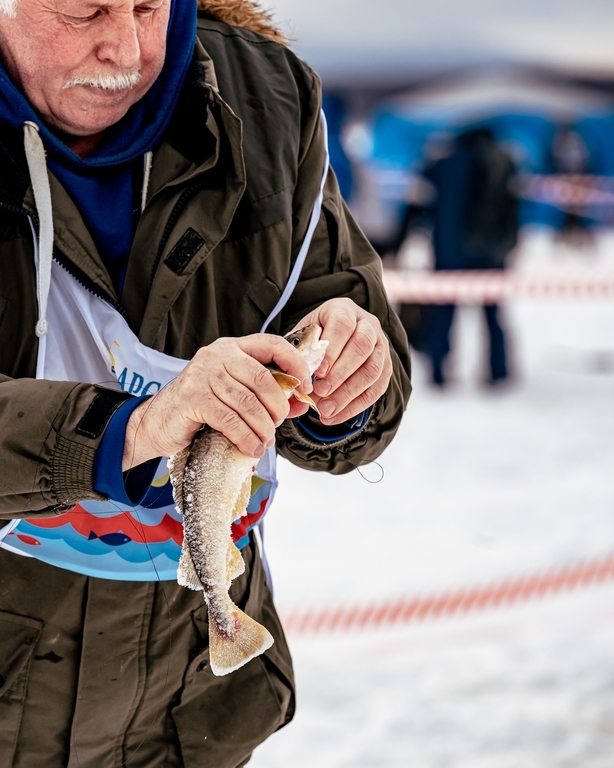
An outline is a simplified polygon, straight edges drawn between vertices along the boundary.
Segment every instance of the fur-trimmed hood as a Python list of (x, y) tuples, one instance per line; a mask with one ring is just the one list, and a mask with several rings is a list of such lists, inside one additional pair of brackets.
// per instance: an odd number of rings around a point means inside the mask
[(211, 15), (223, 22), (231, 25), (246, 28), (264, 35), (278, 42), (286, 44), (288, 40), (286, 36), (277, 29), (272, 20), (272, 14), (262, 8), (257, 0), (198, 0), (198, 9)]

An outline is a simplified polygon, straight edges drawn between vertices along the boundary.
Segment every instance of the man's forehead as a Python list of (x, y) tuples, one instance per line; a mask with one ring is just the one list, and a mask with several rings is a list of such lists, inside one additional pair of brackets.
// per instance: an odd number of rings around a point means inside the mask
[[(107, 9), (142, 6), (145, 5), (155, 7), (163, 5), (168, 0), (45, 0), (45, 3), (56, 8), (60, 12), (65, 12), (69, 10), (77, 10), (90, 11), (93, 9)], [(27, 2), (32, 2), (32, 0), (24, 0)], [(40, 0), (34, 0), (34, 2), (40, 2)]]

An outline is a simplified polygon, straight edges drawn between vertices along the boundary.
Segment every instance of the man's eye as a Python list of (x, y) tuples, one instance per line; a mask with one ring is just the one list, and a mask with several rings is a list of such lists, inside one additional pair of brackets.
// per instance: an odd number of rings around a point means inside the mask
[(97, 11), (90, 15), (85, 17), (67, 16), (63, 17), (66, 22), (73, 25), (79, 25), (87, 23), (92, 21), (100, 15), (101, 11), (97, 9)]

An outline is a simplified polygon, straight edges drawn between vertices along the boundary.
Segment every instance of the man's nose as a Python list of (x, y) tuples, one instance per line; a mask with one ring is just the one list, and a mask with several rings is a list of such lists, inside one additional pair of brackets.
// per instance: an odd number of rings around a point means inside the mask
[(97, 47), (98, 58), (102, 61), (107, 61), (124, 70), (135, 69), (140, 63), (141, 55), (137, 24), (133, 13), (125, 12), (114, 16), (110, 15), (105, 26), (104, 38)]

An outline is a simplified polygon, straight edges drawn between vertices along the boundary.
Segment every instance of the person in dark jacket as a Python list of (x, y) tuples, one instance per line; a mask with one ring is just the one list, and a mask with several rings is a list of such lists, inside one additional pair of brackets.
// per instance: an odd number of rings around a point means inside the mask
[[(490, 129), (479, 128), (462, 133), (457, 137), (449, 154), (426, 167), (424, 177), (433, 187), (433, 202), (417, 215), (415, 208), (409, 209), (413, 217), (423, 223), (425, 219), (431, 222), (436, 270), (479, 270), (504, 269), (508, 254), (517, 242), (517, 202), (513, 188), (515, 170), (511, 159), (497, 144)], [(436, 305), (424, 308), (420, 331), (416, 336), (417, 348), (430, 359), (433, 384), (445, 385), (445, 362), (450, 350), (450, 333), (455, 311), (455, 305)], [(498, 305), (485, 305), (484, 311), (489, 337), (489, 382), (493, 384), (506, 379), (508, 370), (504, 333), (499, 321)]]
[[(202, 595), (177, 585), (175, 575), (182, 524), (170, 498), (164, 459), (187, 445), (204, 423), (222, 432), (248, 456), (270, 460), (272, 447), (300, 467), (340, 474), (375, 458), (394, 437), (410, 392), (409, 358), (401, 327), (387, 304), (378, 259), (344, 206), (334, 174), (327, 169), (319, 79), (292, 53), (267, 16), (248, 0), (201, 0), (198, 9), (192, 0), (18, 0), (0, 5), (0, 472), (0, 659), (0, 767), (161, 768), (239, 768), (268, 735), (291, 720), (295, 704), (291, 658), (266, 580), (261, 555), (249, 524), (234, 533), (246, 570), (232, 583), (231, 599), (272, 633), (274, 646), (230, 675), (215, 678), (208, 663), (208, 617)], [(313, 384), (304, 360), (281, 336), (310, 321), (321, 325), (330, 346)], [(290, 406), (264, 365), (273, 362), (296, 377), (319, 404), (320, 419), (307, 414), (304, 405)], [(256, 485), (254, 519), (265, 504)]]

